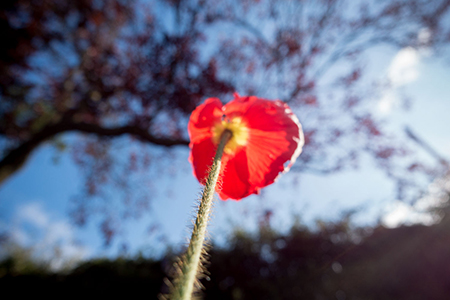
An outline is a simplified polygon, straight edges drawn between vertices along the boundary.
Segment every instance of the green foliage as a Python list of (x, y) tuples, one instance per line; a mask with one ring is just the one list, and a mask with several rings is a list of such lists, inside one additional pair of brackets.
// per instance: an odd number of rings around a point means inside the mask
[(8, 245), (7, 253), (0, 263), (0, 278), (9, 275), (9, 276), (24, 275), (36, 275), (43, 274), (47, 273), (48, 266), (45, 262), (41, 262), (36, 260), (32, 257), (32, 250), (30, 249), (20, 247), (16, 245)]
[(118, 258), (114, 260), (104, 259), (97, 259), (86, 262), (66, 273), (54, 273), (44, 268), (40, 268), (39, 265), (31, 263), (27, 269), (22, 268), (19, 272), (10, 272), (14, 269), (8, 268), (11, 265), (22, 264), (17, 259), (11, 257), (0, 263), (0, 270), (7, 270), (0, 279), (0, 285), (5, 292), (10, 291), (20, 296), (22, 293), (32, 290), (35, 295), (42, 295), (47, 297), (69, 295), (110, 296), (115, 296), (119, 293), (133, 294), (137, 292), (144, 292), (148, 295), (151, 295), (150, 299), (155, 299), (157, 294), (162, 290), (164, 274), (162, 266), (162, 262), (142, 258), (130, 259)]

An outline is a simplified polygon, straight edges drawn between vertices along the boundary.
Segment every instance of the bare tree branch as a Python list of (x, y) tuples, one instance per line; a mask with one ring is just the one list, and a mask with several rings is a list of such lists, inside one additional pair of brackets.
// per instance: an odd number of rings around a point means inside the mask
[(16, 148), (10, 151), (0, 162), (0, 185), (12, 174), (20, 169), (27, 160), (32, 152), (42, 143), (58, 134), (71, 131), (75, 131), (94, 134), (105, 137), (116, 137), (127, 134), (131, 135), (143, 141), (156, 145), (168, 147), (176, 146), (178, 145), (185, 146), (189, 145), (189, 141), (182, 139), (169, 139), (155, 136), (145, 129), (136, 126), (130, 125), (119, 127), (108, 128), (97, 124), (92, 124), (81, 122), (63, 121), (45, 127), (26, 142), (24, 142)]

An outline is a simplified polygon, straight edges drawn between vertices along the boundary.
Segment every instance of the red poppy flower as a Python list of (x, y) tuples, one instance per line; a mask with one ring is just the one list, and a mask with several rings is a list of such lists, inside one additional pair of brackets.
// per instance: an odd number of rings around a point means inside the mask
[[(278, 100), (274, 101), (258, 98), (254, 96), (241, 97), (235, 93), (235, 99), (225, 105), (217, 98), (209, 98), (195, 109), (190, 118), (188, 128), (191, 152), (189, 159), (193, 166), (194, 173), (200, 183), (204, 184), (223, 131), (227, 129), (232, 132), (232, 137), (225, 146), (221, 170), (221, 184), (215, 189), (223, 201), (229, 198), (239, 200), (253, 193), (257, 194), (261, 188), (273, 183), (281, 172), (287, 171), (294, 162), (300, 153), (304, 142), (301, 126), (297, 118), (292, 112), (288, 105)], [(289, 161), (288, 166), (284, 164)]]

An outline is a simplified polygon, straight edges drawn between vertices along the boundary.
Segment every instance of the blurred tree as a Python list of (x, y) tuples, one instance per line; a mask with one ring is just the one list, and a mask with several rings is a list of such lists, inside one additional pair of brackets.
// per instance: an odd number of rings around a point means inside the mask
[[(415, 225), (389, 229), (381, 226), (373, 228), (352, 228), (347, 219), (336, 223), (320, 223), (316, 231), (312, 231), (297, 224), (286, 234), (276, 233), (266, 226), (262, 226), (257, 234), (253, 235), (243, 232), (236, 232), (225, 249), (214, 247), (211, 252), (211, 259), (208, 276), (201, 281), (204, 285), (203, 299), (225, 300), (230, 299), (277, 299), (396, 299), (447, 299), (450, 291), (450, 263), (448, 259), (450, 231), (450, 225), (447, 207), (445, 216), (440, 223), (431, 226)], [(20, 256), (16, 255), (0, 261), (0, 286), (5, 293), (15, 292), (17, 296), (31, 289), (35, 295), (60, 296), (68, 293), (78, 295), (98, 295), (104, 297), (114, 296), (120, 293), (145, 295), (154, 300), (164, 289), (163, 280), (173, 258), (169, 255), (160, 261), (155, 261), (138, 257), (134, 259), (120, 258), (113, 260), (97, 259), (81, 263), (76, 268), (62, 272), (52, 272), (27, 259), (23, 264)]]
[(447, 214), (440, 223), (431, 226), (415, 225), (389, 229), (381, 226), (374, 228), (352, 228), (346, 220), (335, 224), (322, 224), (315, 233), (303, 228), (294, 226), (289, 234), (284, 236), (264, 229), (255, 237), (239, 234), (231, 241), (229, 250), (212, 250), (211, 255), (211, 263), (209, 280), (202, 280), (205, 286), (204, 299), (447, 299), (449, 290), (449, 264), (445, 257), (450, 245), (444, 242), (449, 236), (449, 222)]
[[(108, 243), (116, 229), (107, 187), (115, 186), (124, 194), (123, 216), (136, 216), (148, 207), (149, 192), (137, 193), (130, 174), (138, 174), (153, 164), (150, 145), (168, 147), (189, 145), (185, 127), (190, 112), (206, 97), (221, 97), (228, 100), (233, 91), (284, 100), (298, 113), (305, 130), (306, 144), (296, 168), (300, 172), (332, 173), (356, 165), (362, 153), (369, 153), (399, 185), (399, 197), (405, 197), (404, 188), (414, 186), (415, 173), (429, 177), (435, 177), (437, 170), (413, 160), (403, 141), (389, 135), (373, 112), (374, 91), (364, 84), (364, 51), (378, 45), (389, 45), (399, 49), (407, 47), (438, 49), (450, 40), (449, 24), (445, 22), (450, 6), (447, 0), (407, 0), (359, 2), (338, 0), (304, 1), (166, 0), (144, 2), (123, 0), (105, 1), (45, 1), (5, 0), (0, 5), (0, 30), (3, 40), (0, 49), (0, 182), (4, 182), (26, 162), (33, 150), (46, 141), (52, 141), (56, 148), (69, 147), (85, 175), (85, 191), (74, 203), (73, 218), (79, 224), (84, 224), (91, 213), (100, 212), (105, 216), (101, 228)], [(123, 137), (137, 147), (117, 150), (117, 137)], [(73, 131), (82, 133), (62, 142), (56, 136)], [(85, 201), (93, 197), (106, 201)]]

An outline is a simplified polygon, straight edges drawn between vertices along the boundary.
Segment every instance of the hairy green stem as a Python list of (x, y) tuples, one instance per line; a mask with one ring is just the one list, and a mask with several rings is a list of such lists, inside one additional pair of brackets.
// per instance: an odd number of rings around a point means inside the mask
[(214, 158), (203, 192), (191, 238), (187, 251), (183, 258), (179, 267), (180, 271), (179, 277), (175, 280), (170, 299), (173, 300), (187, 300), (191, 299), (192, 294), (195, 290), (194, 284), (195, 285), (202, 266), (201, 256), (204, 251), (204, 244), (207, 226), (213, 202), (214, 193), (221, 167), (221, 161), (226, 143), (228, 142), (232, 135), (232, 134), (229, 130), (225, 130), (223, 133)]

